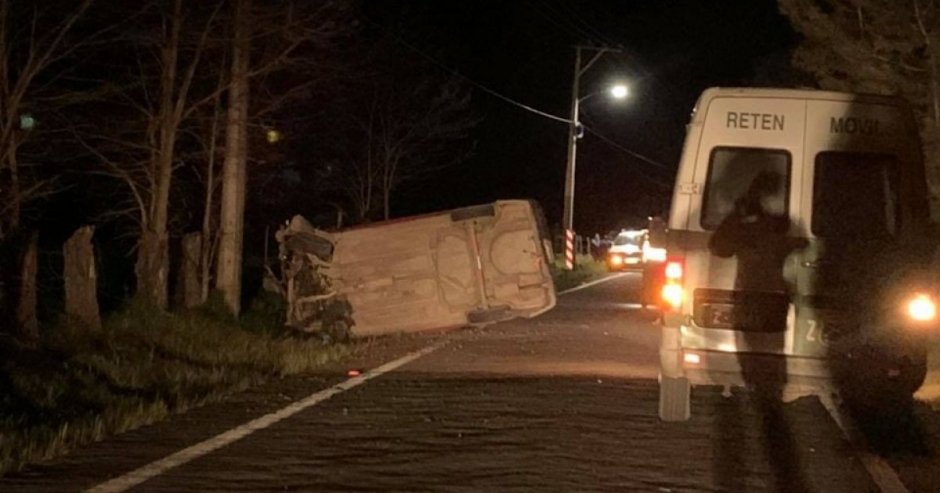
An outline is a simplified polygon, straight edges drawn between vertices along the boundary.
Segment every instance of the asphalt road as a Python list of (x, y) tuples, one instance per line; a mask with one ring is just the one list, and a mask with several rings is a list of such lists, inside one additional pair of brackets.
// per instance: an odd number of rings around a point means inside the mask
[[(354, 358), (316, 375), (282, 380), (150, 426), (74, 451), (69, 455), (0, 480), (0, 492), (83, 491), (236, 428), (238, 437), (211, 451), (195, 448), (171, 466), (147, 469), (155, 473), (127, 491), (648, 491), (652, 492), (757, 491), (881, 492), (868, 468), (876, 448), (887, 460), (879, 462), (903, 481), (903, 492), (940, 491), (940, 470), (933, 448), (940, 431), (934, 412), (919, 404), (904, 417), (880, 416), (871, 449), (849, 441), (817, 398), (806, 398), (784, 405), (772, 426), (745, 392), (722, 398), (719, 389), (697, 387), (693, 394), (693, 418), (685, 424), (661, 423), (656, 416), (658, 331), (651, 314), (634, 305), (639, 277), (631, 274), (559, 297), (558, 308), (534, 320), (516, 321), (479, 330), (382, 339), (369, 344)], [(440, 348), (320, 401), (271, 423), (235, 428), (343, 381), (348, 368), (370, 369), (437, 342)]]

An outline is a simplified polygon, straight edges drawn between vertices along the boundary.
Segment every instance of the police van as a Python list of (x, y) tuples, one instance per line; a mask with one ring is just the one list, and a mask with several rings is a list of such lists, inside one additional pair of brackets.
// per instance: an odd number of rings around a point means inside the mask
[(926, 370), (925, 339), (933, 328), (936, 312), (930, 266), (935, 234), (930, 222), (924, 165), (916, 124), (906, 102), (894, 97), (802, 90), (739, 88), (710, 88), (699, 97), (688, 128), (667, 222), (650, 234), (670, 254), (660, 273), (663, 315), (659, 413), (662, 420), (677, 421), (690, 418), (690, 392), (695, 385), (747, 386), (789, 399), (801, 395), (879, 389), (909, 395), (922, 384)]

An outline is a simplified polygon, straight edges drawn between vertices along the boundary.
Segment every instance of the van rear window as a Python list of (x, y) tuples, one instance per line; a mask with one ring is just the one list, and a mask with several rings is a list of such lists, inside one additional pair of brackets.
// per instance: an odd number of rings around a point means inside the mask
[(788, 202), (790, 185), (791, 157), (788, 151), (771, 149), (728, 147), (716, 147), (711, 153), (700, 222), (703, 229), (714, 230), (737, 207), (742, 207), (746, 203), (759, 204), (765, 213), (777, 216), (788, 216)]
[(894, 156), (883, 154), (829, 151), (817, 154), (815, 161), (812, 224), (812, 230), (815, 236), (860, 239), (893, 236), (897, 230), (899, 219), (897, 180), (897, 161)]

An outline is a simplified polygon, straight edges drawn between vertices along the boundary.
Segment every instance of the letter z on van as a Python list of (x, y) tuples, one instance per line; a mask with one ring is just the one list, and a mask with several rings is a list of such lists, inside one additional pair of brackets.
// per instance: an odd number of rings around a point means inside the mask
[(780, 131), (784, 130), (784, 124), (785, 120), (784, 115), (780, 114), (759, 113), (737, 112), (728, 112), (726, 119), (726, 128), (763, 130), (772, 131)]

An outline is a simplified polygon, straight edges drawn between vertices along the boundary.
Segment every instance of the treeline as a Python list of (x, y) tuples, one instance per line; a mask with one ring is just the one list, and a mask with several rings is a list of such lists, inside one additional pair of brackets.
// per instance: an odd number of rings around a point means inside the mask
[(810, 74), (821, 88), (830, 90), (902, 95), (912, 103), (917, 117), (930, 179), (934, 217), (940, 217), (940, 125), (940, 6), (932, 0), (914, 0), (903, 2), (891, 0), (779, 0), (780, 9), (802, 38), (792, 57), (793, 66)]
[(16, 321), (3, 329), (24, 341), (38, 339), (36, 277), (44, 265), (35, 252), (44, 235), (62, 241), (84, 224), (98, 225), (95, 247), (134, 256), (133, 273), (96, 268), (120, 279), (120, 293), (162, 309), (170, 305), (171, 280), (180, 265), (190, 266), (189, 277), (180, 283), (197, 303), (205, 302), (215, 289), (233, 314), (241, 312), (245, 241), (292, 214), (323, 215), (338, 224), (390, 217), (401, 187), (465, 157), (472, 147), (467, 135), (478, 120), (471, 114), (468, 90), (456, 79), (408, 52), (396, 34), (408, 26), (380, 27), (367, 19), (362, 3), (350, 1), (249, 0), (110, 2), (91, 0), (51, 0), (38, 3), (0, 0), (0, 303), (4, 320)]

